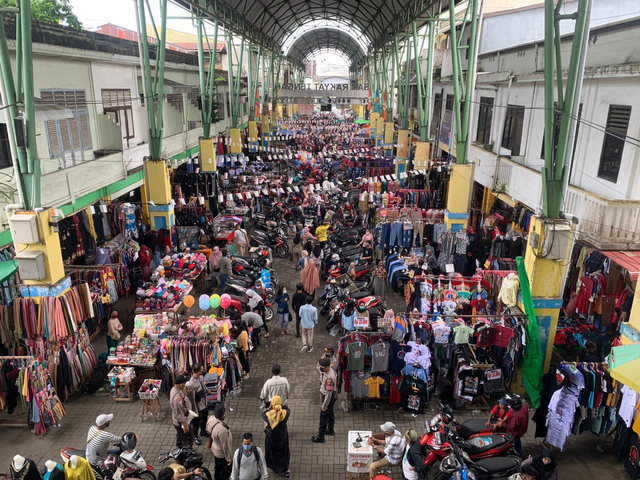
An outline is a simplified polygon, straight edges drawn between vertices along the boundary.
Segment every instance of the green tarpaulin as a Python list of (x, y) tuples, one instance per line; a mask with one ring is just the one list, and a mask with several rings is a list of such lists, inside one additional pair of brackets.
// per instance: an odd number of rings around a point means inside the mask
[(17, 260), (9, 260), (0, 262), (0, 283), (3, 282), (9, 278), (14, 275), (18, 267), (18, 263)]
[(542, 355), (540, 345), (538, 325), (529, 282), (523, 259), (522, 257), (517, 257), (516, 260), (522, 298), (526, 314), (528, 318), (527, 334), (528, 338), (524, 356), (521, 365), (521, 370), (524, 384), (532, 404), (536, 409), (539, 405), (542, 387), (541, 381), (543, 374), (543, 365), (544, 361)]

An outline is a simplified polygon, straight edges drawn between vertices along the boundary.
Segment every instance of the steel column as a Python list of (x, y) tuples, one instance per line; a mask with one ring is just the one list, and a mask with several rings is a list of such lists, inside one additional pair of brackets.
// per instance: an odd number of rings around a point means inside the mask
[(227, 34), (228, 56), (228, 74), (229, 92), (230, 104), (231, 128), (237, 128), (239, 127), (241, 86), (242, 67), (244, 56), (244, 50), (245, 38), (241, 36), (240, 54), (236, 56), (237, 63), (234, 63), (234, 51), (233, 34), (229, 31)]
[(159, 33), (156, 27), (151, 10), (149, 13), (158, 43), (156, 49), (155, 71), (152, 81), (151, 70), (151, 63), (149, 49), (149, 43), (147, 31), (145, 1), (139, 0), (139, 27), (141, 34), (142, 51), (141, 53), (145, 70), (144, 79), (148, 97), (146, 102), (149, 122), (150, 136), (149, 145), (151, 160), (161, 160), (163, 135), (164, 78), (166, 35), (166, 22), (167, 0), (160, 0), (161, 23)]
[[(215, 19), (214, 28), (214, 33), (213, 50), (208, 40), (202, 18), (197, 18), (198, 48), (199, 71), (200, 83), (201, 113), (203, 132), (203, 136), (206, 140), (210, 138), (211, 125), (217, 121), (217, 108), (215, 80), (215, 71), (216, 49), (218, 34), (218, 21)], [(207, 43), (209, 62), (208, 71), (205, 67), (204, 47), (203, 45), (205, 39)]]
[[(420, 133), (420, 141), (424, 142), (428, 140), (429, 134), (430, 109), (431, 101), (432, 81), (433, 59), (433, 55), (435, 32), (435, 22), (431, 21), (428, 25), (428, 34), (423, 38), (419, 48), (418, 45), (418, 37), (416, 21), (412, 25), (413, 43), (415, 62), (419, 117)], [(423, 80), (422, 71), (422, 67), (424, 44), (428, 38), (427, 76)]]
[[(543, 181), (543, 213), (546, 218), (558, 218), (562, 210), (566, 191), (572, 152), (570, 146), (577, 119), (579, 101), (589, 34), (589, 24), (591, 9), (591, 0), (579, 0), (578, 9), (574, 14), (568, 16), (560, 13), (563, 4), (561, 0), (555, 6), (553, 0), (545, 0), (545, 165), (542, 169)], [(575, 23), (569, 67), (565, 87), (562, 77), (563, 68), (560, 46), (560, 22), (564, 19), (574, 19)], [(554, 109), (554, 55), (556, 63), (555, 68), (557, 72), (557, 109)], [(556, 111), (560, 116), (560, 124), (557, 142), (554, 137)]]
[[(479, 0), (469, 0), (461, 30), (460, 39), (457, 39), (455, 9), (455, 0), (449, 0), (450, 16), (450, 33), (453, 69), (454, 97), (454, 109), (457, 164), (467, 164), (467, 141), (469, 133), (470, 119), (470, 111), (473, 95), (474, 78), (476, 74), (476, 51), (478, 43), (477, 32), (477, 25)], [(466, 78), (463, 78), (462, 66), (460, 52), (468, 49), (468, 60)], [(470, 26), (469, 46), (464, 46), (460, 44), (462, 40), (467, 22)]]
[(282, 61), (282, 56), (277, 54), (277, 59), (274, 59), (275, 68), (272, 69), (272, 76), (271, 80), (272, 90), (272, 95), (271, 99), (272, 105), (272, 111), (277, 111), (280, 80), (280, 76)]
[[(407, 35), (404, 45), (404, 52), (400, 49), (397, 36), (394, 40), (394, 48), (395, 62), (397, 71), (398, 83), (398, 114), (400, 122), (400, 129), (404, 130), (408, 130), (408, 114), (409, 94), (410, 72), (411, 39)], [(406, 52), (406, 59), (404, 69), (402, 67), (402, 54)]]
[[(262, 47), (258, 45), (257, 49), (250, 49), (249, 58), (249, 68), (248, 77), (249, 83), (248, 87), (249, 101), (249, 120), (256, 120), (256, 105), (258, 101), (258, 83), (261, 61), (262, 63)], [(254, 60), (254, 52), (256, 56)]]

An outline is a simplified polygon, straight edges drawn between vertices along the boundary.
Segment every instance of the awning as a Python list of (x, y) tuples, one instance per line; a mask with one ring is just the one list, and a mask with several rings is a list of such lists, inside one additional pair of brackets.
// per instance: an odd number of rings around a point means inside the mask
[(0, 262), (0, 283), (8, 279), (15, 274), (18, 267), (18, 263), (17, 260), (8, 260)]
[(609, 364), (611, 369), (615, 369), (635, 360), (640, 360), (640, 343), (632, 343), (615, 347), (612, 348), (609, 358)]
[(602, 251), (601, 253), (614, 262), (628, 271), (630, 276), (633, 281), (637, 280), (640, 273), (640, 251)]

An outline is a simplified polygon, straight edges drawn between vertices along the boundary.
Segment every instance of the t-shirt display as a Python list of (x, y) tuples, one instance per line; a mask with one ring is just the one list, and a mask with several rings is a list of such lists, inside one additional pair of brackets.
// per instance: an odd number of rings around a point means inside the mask
[(365, 380), (364, 382), (368, 389), (368, 398), (380, 398), (380, 386), (386, 382), (381, 378), (376, 376), (372, 376)]
[(389, 364), (389, 354), (388, 356), (390, 345), (387, 343), (379, 342), (371, 345), (370, 349), (371, 351), (371, 372), (384, 372), (388, 370)]
[(469, 343), (469, 338), (474, 334), (474, 329), (466, 325), (460, 325), (453, 328), (454, 333), (454, 343), (459, 344), (464, 344)]
[(346, 350), (348, 355), (347, 370), (350, 371), (357, 371), (364, 370), (366, 351), (367, 353), (367, 347), (366, 343), (362, 342), (353, 342), (347, 346)]

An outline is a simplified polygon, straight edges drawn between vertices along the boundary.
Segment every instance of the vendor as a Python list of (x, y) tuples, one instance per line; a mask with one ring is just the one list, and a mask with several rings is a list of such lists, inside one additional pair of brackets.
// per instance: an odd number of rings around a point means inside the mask
[(124, 329), (118, 317), (119, 315), (115, 309), (111, 314), (108, 324), (107, 347), (109, 351), (113, 348), (116, 348), (118, 344), (121, 337), (120, 332)]
[(370, 468), (369, 479), (374, 480), (379, 470), (401, 465), (402, 459), (406, 444), (403, 436), (396, 428), (395, 424), (391, 422), (387, 422), (379, 427), (382, 432), (383, 438), (376, 438), (376, 436), (369, 436), (368, 443), (377, 453), (385, 455), (382, 459), (371, 463)]

